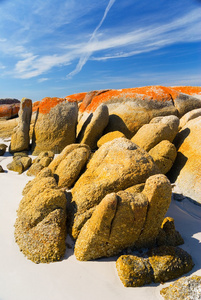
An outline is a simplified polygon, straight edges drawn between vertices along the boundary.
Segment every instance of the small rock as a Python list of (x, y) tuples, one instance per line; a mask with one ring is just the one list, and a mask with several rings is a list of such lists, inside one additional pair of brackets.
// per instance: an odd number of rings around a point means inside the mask
[(200, 300), (201, 298), (201, 276), (194, 275), (190, 277), (183, 277), (176, 281), (168, 287), (164, 288), (160, 291), (160, 293), (163, 297), (166, 300), (174, 300), (185, 299)]
[(4, 173), (5, 172), (0, 164), (0, 173)]
[(4, 155), (6, 151), (7, 145), (3, 144), (0, 144), (0, 156), (3, 156)]

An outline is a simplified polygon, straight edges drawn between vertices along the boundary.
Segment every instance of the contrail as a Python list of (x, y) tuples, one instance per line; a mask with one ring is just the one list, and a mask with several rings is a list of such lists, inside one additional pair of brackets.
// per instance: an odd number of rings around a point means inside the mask
[[(89, 51), (82, 56), (81, 56), (79, 61), (76, 67), (72, 72), (67, 75), (68, 78), (72, 78), (73, 76), (81, 71), (83, 67), (86, 63), (93, 52), (93, 50)], [(110, 0), (106, 8), (103, 16), (97, 27), (95, 29), (89, 41), (88, 42), (88, 46), (95, 40), (97, 31), (98, 31), (107, 16), (108, 13), (112, 6), (115, 2), (117, 0)], [(89, 46), (88, 48), (90, 48)]]

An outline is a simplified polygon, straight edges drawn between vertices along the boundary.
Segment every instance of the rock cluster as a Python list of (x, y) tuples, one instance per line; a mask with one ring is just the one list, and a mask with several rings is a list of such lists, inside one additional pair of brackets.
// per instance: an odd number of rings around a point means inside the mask
[(177, 278), (182, 275), (189, 272), (193, 268), (194, 264), (190, 255), (185, 251), (180, 248), (176, 247), (166, 246), (162, 246), (157, 248), (154, 248), (147, 253), (148, 258), (144, 258), (132, 255), (123, 255), (119, 257), (116, 263), (117, 272), (124, 286), (129, 287), (139, 287), (152, 282), (158, 283), (162, 283), (167, 281), (173, 279)]
[(0, 119), (5, 119), (7, 120), (17, 116), (20, 108), (20, 101), (16, 99), (8, 98), (4, 98), (6, 99), (0, 99)]
[(19, 174), (23, 173), (25, 171), (30, 167), (32, 163), (32, 159), (25, 154), (24, 153), (20, 154), (16, 153), (18, 154), (13, 157), (13, 161), (7, 165), (7, 167), (8, 169), (18, 173)]
[(54, 157), (54, 153), (51, 151), (42, 151), (38, 156), (38, 157), (34, 159), (32, 164), (28, 171), (27, 170), (27, 175), (30, 176), (36, 176), (43, 168), (48, 167), (51, 162), (52, 161)]
[[(26, 185), (22, 193), (23, 197), (20, 203), (15, 224), (15, 238), (21, 250), (28, 258), (37, 263), (60, 260), (65, 254), (65, 239), (67, 230), (75, 241), (74, 253), (78, 260), (89, 260), (117, 255), (123, 251), (140, 251), (146, 247), (150, 249), (146, 257), (123, 255), (117, 261), (118, 274), (125, 286), (140, 286), (153, 282), (164, 282), (182, 275), (193, 268), (192, 258), (184, 250), (175, 247), (185, 242), (175, 228), (173, 219), (165, 216), (171, 201), (172, 186), (165, 174), (183, 190), (186, 195), (199, 202), (201, 191), (200, 154), (201, 101), (192, 90), (188, 95), (178, 89), (157, 86), (131, 89), (95, 91), (71, 95), (65, 98), (46, 98), (33, 105), (34, 117), (27, 116), (22, 100), (17, 126), (11, 138), (11, 151), (19, 151), (28, 149), (30, 137), (30, 123), (34, 120), (32, 140), (32, 155), (38, 155), (26, 174), (36, 177)], [(30, 165), (29, 158), (18, 155), (8, 167), (21, 173)]]

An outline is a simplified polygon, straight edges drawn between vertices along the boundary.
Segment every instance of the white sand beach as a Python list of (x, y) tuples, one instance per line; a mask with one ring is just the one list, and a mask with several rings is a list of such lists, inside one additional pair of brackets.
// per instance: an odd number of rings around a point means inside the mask
[[(163, 299), (159, 291), (164, 287), (168, 286), (171, 282), (163, 284), (153, 284), (148, 286), (137, 288), (125, 288), (118, 277), (115, 265), (117, 257), (87, 262), (81, 262), (77, 261), (73, 253), (72, 246), (70, 249), (71, 240), (67, 238), (68, 247), (65, 256), (62, 261), (48, 264), (36, 264), (26, 258), (19, 250), (14, 238), (14, 225), (16, 217), (16, 211), (22, 198), (22, 190), (26, 183), (32, 179), (24, 173), (20, 175), (17, 173), (7, 170), (7, 164), (12, 160), (12, 156), (7, 151), (5, 155), (0, 157), (0, 163), (5, 171), (5, 173), (0, 173), (0, 200), (1, 204), (0, 215), (0, 300), (81, 300), (105, 299), (110, 300), (127, 300), (131, 299), (140, 300), (150, 300)], [(186, 275), (196, 274), (201, 276), (201, 206), (196, 205), (186, 199), (180, 202), (173, 200), (166, 215), (174, 218), (176, 228), (180, 233), (184, 239), (185, 243), (181, 247), (191, 255), (195, 264), (194, 269)], [(9, 143), (0, 139), (0, 143)]]

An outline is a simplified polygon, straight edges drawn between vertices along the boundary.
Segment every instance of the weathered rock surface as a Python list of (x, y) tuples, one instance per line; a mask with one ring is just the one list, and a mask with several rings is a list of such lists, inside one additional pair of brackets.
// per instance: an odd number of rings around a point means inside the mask
[(84, 124), (78, 136), (77, 141), (80, 143), (88, 145), (91, 149), (96, 149), (97, 147), (97, 141), (99, 140), (102, 135), (103, 131), (107, 125), (109, 120), (109, 114), (107, 105), (103, 104), (101, 104), (96, 110), (93, 114), (91, 114)]
[(25, 186), (22, 192), (23, 197), (25, 195), (26, 195), (33, 186), (38, 183), (39, 185), (42, 178), (51, 177), (53, 178), (54, 185), (54, 187), (57, 187), (55, 179), (54, 180), (52, 171), (48, 168), (46, 168), (48, 167), (44, 168), (38, 173), (34, 179), (29, 181)]
[(117, 254), (126, 247), (132, 246), (139, 236), (145, 221), (148, 203), (147, 198), (142, 194), (133, 194), (122, 191), (116, 194), (112, 193), (107, 195), (96, 208), (91, 217), (82, 228), (75, 245), (75, 255), (78, 260), (89, 260), (99, 258), (99, 257), (110, 256)]
[(175, 160), (177, 155), (177, 151), (175, 146), (167, 140), (163, 140), (150, 150), (149, 153), (152, 157), (154, 161), (160, 170), (162, 174), (166, 174), (171, 168)]
[(156, 244), (159, 246), (165, 245), (166, 246), (178, 246), (183, 244), (185, 242), (178, 231), (176, 231), (174, 223), (174, 219), (170, 217), (166, 217), (163, 222), (161, 226), (161, 228), (159, 232), (156, 240)]
[(179, 128), (181, 129), (185, 126), (187, 122), (200, 116), (201, 116), (201, 108), (197, 108), (199, 109), (194, 109), (190, 111), (184, 115), (183, 116), (180, 120), (180, 123)]
[(178, 134), (175, 140), (178, 150), (177, 157), (174, 164), (172, 169), (170, 171), (170, 177), (172, 182), (176, 182), (179, 188), (185, 196), (191, 198), (201, 204), (201, 197), (200, 199), (201, 191), (201, 141), (200, 137), (201, 127), (201, 116), (188, 122)]
[(7, 165), (7, 168), (12, 171), (18, 172), (20, 174), (27, 170), (30, 167), (32, 163), (32, 159), (30, 157), (26, 157), (17, 156), (13, 157), (13, 161)]
[(42, 263), (60, 260), (64, 255), (66, 247), (65, 243), (66, 233), (66, 200), (65, 193), (62, 191), (57, 189), (57, 184), (50, 169), (46, 168), (31, 182), (26, 185), (23, 191), (24, 196), (20, 203), (17, 213), (17, 218), (15, 224), (15, 238), (21, 250), (27, 257), (29, 259), (36, 263)]
[(49, 165), (52, 161), (54, 157), (54, 153), (51, 151), (42, 151), (38, 156), (38, 157), (33, 160), (33, 163), (29, 169), (26, 174), (29, 176), (35, 176), (44, 168), (49, 166)]
[(159, 232), (166, 213), (168, 209), (171, 202), (172, 189), (169, 181), (166, 176), (162, 174), (157, 174), (159, 175), (150, 176), (146, 181), (144, 189), (142, 193), (148, 198), (149, 204), (145, 223), (144, 223), (142, 232), (138, 239), (135, 243), (135, 247), (139, 248), (144, 247), (150, 247), (154, 245)]
[(151, 250), (148, 252), (149, 260), (150, 263), (153, 269), (154, 277), (154, 282), (165, 282), (169, 280), (177, 278), (189, 272), (193, 268), (194, 264), (192, 260), (192, 258), (187, 252), (182, 249), (178, 247), (164, 246), (160, 246), (162, 247), (155, 248)]
[(2, 103), (2, 105), (0, 102), (0, 119), (5, 119), (7, 120), (12, 118), (17, 117), (19, 109), (20, 109), (20, 104), (18, 103), (6, 104)]
[(75, 143), (76, 135), (76, 127), (78, 112), (78, 107), (77, 102), (69, 102), (64, 99), (54, 98), (44, 98), (40, 103), (39, 107), (39, 111), (34, 128), (32, 149), (33, 151), (33, 155), (38, 155), (40, 152), (50, 150), (56, 153), (60, 153), (68, 144)]
[[(119, 191), (117, 194), (113, 193), (106, 195), (99, 205), (97, 205), (90, 219), (84, 224), (76, 241), (75, 248), (75, 255), (78, 260), (88, 260), (106, 256), (112, 256), (117, 254), (124, 249), (128, 247), (132, 247), (139, 244), (142, 247), (152, 244), (154, 245), (157, 237), (160, 231), (161, 224), (165, 214), (169, 206), (171, 197), (171, 192), (169, 192), (170, 183), (164, 175), (160, 174), (161, 175), (154, 175), (147, 179), (143, 193), (130, 193), (126, 191)], [(147, 196), (147, 190), (149, 191)]]
[(105, 144), (95, 152), (88, 164), (87, 169), (84, 173), (78, 180), (72, 190), (72, 209), (74, 213), (74, 222), (72, 230), (72, 236), (76, 239), (81, 228), (84, 216), (87, 212), (89, 210), (96, 206), (106, 195), (112, 192), (118, 192), (136, 184), (145, 182), (148, 177), (159, 172), (159, 171), (151, 157), (148, 153), (130, 141), (124, 138), (119, 138)]
[(81, 172), (84, 168), (89, 158), (91, 152), (89, 146), (80, 144), (72, 144), (63, 149), (65, 150), (63, 150), (57, 157), (55, 162), (53, 161), (49, 166), (50, 169), (52, 169), (57, 178), (59, 187), (64, 187), (68, 189), (72, 187), (72, 186), (78, 178)]
[(7, 145), (3, 144), (0, 144), (0, 156), (3, 156), (4, 155), (6, 151)]
[(10, 152), (29, 150), (29, 140), (30, 142), (29, 134), (30, 126), (32, 111), (32, 100), (25, 98), (23, 98), (20, 104), (18, 123), (17, 127), (14, 130), (14, 132), (11, 137)]
[(188, 111), (197, 108), (201, 107), (201, 100), (197, 99), (192, 96), (183, 94), (171, 88), (160, 86), (148, 86), (148, 87), (114, 90), (106, 90), (99, 93), (95, 91), (87, 94), (83, 100), (80, 107), (80, 114), (82, 114), (82, 118), (85, 120), (90, 113), (94, 112), (101, 103), (105, 103), (108, 107), (110, 116), (108, 125), (105, 131), (105, 133), (118, 130), (125, 134), (130, 139), (138, 130), (143, 125), (149, 123), (151, 119), (157, 116), (174, 115), (179, 115), (180, 117)]
[(23, 194), (24, 196), (20, 202), (17, 212), (19, 213), (17, 214), (21, 214), (25, 207), (29, 205), (39, 194), (43, 193), (44, 190), (49, 189), (57, 189), (58, 187), (58, 186), (54, 177), (39, 177), (32, 185), (29, 181), (25, 187), (23, 191)]
[(173, 89), (177, 91), (178, 92), (186, 94), (192, 96), (196, 98), (201, 99), (201, 87), (195, 86), (174, 86), (176, 87), (171, 87), (171, 89)]
[(149, 150), (154, 147), (163, 140), (167, 140), (171, 142), (173, 141), (175, 137), (178, 132), (179, 120), (176, 116), (166, 116), (164, 117), (159, 117), (155, 118), (148, 124), (143, 125), (133, 137), (131, 141), (135, 143), (140, 147), (147, 151), (151, 151)]
[(201, 276), (194, 275), (190, 277), (183, 277), (176, 281), (168, 287), (164, 288), (160, 291), (160, 293), (163, 297), (165, 300), (169, 300), (188, 299), (198, 300), (200, 299), (201, 291)]
[(98, 140), (97, 145), (99, 149), (103, 144), (105, 144), (107, 142), (109, 142), (117, 138), (124, 137), (125, 139), (125, 135), (122, 132), (118, 131), (112, 131), (114, 132), (110, 132), (104, 135)]
[(161, 283), (177, 278), (182, 275), (187, 273), (193, 268), (194, 264), (190, 255), (185, 251), (177, 247), (173, 247), (161, 246), (162, 247), (155, 248), (148, 252), (148, 258), (141, 258), (137, 256), (130, 255), (126, 255), (120, 256), (116, 263), (117, 272), (124, 286), (129, 287), (133, 287), (142, 286), (153, 281), (156, 283)]

